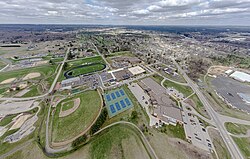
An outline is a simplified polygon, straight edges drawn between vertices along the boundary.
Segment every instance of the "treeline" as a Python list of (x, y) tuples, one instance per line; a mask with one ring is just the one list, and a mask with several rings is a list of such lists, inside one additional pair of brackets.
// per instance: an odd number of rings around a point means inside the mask
[(107, 109), (103, 109), (100, 115), (95, 123), (91, 128), (90, 133), (92, 135), (100, 129), (100, 128), (106, 120), (108, 114)]
[(81, 136), (76, 139), (72, 142), (72, 147), (76, 147), (85, 142), (86, 142), (87, 139), (87, 135), (85, 134)]

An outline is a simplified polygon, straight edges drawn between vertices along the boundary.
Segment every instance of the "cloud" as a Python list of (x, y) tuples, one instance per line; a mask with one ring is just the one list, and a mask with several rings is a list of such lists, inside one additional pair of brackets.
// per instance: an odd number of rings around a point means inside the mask
[[(250, 0), (173, 0), (154, 0), (156, 1), (148, 0), (125, 0), (121, 1), (117, 0), (42, 0), (44, 1), (36, 0), (0, 0), (0, 23), (71, 23), (104, 24), (153, 24), (157, 25), (166, 24), (203, 24), (215, 24), (220, 21), (226, 21), (225, 25), (246, 25), (250, 25)], [(243, 21), (239, 24), (239, 18)]]

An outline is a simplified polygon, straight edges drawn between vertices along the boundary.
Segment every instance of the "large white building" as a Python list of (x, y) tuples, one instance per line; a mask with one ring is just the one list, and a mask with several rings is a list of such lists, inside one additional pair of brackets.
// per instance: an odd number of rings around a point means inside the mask
[(230, 77), (235, 79), (236, 80), (243, 82), (250, 82), (250, 75), (246, 73), (238, 71), (236, 71), (230, 75)]

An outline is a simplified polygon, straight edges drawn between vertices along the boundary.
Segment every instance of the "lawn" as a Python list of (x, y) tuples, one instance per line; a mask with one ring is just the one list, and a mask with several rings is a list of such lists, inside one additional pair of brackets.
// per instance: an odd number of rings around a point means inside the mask
[(191, 99), (195, 105), (194, 108), (197, 112), (207, 118), (210, 118), (206, 111), (205, 112), (205, 108), (200, 100), (196, 94), (192, 95), (189, 99)]
[(179, 138), (183, 140), (187, 140), (186, 139), (184, 128), (182, 125), (178, 124), (175, 126), (174, 126), (170, 124), (169, 125), (165, 125), (159, 128), (159, 129), (161, 132), (166, 134), (170, 137)]
[(13, 118), (17, 116), (17, 114), (12, 114), (14, 115), (10, 115), (6, 116), (2, 121), (1, 119), (0, 126), (4, 126), (10, 123), (11, 122)]
[(225, 126), (227, 130), (231, 133), (236, 135), (240, 135), (243, 134), (243, 135), (247, 134), (247, 131), (250, 130), (250, 126), (248, 125), (237, 124), (228, 122), (224, 124), (226, 125)]
[(177, 84), (173, 82), (167, 80), (164, 82), (164, 86), (167, 88), (171, 88), (172, 87), (179, 91), (179, 92), (183, 93), (184, 96), (187, 97), (193, 93), (193, 91), (190, 87)]
[(250, 158), (250, 138), (241, 138), (233, 137), (234, 142), (235, 141), (243, 155), (244, 156), (246, 157), (244, 158)]
[(34, 85), (30, 87), (30, 91), (24, 94), (22, 97), (31, 97), (40, 95), (40, 93), (38, 89), (39, 86), (38, 85)]
[[(212, 142), (217, 153), (219, 159), (231, 159), (230, 153), (229, 152), (225, 144), (218, 131), (214, 129), (209, 129), (209, 134), (211, 138)], [(213, 154), (215, 158), (217, 157)]]
[(94, 138), (92, 142), (90, 144), (90, 152), (91, 158), (132, 158), (143, 159), (150, 158), (140, 138), (134, 129), (129, 127), (125, 125), (116, 125), (106, 130)]
[[(82, 132), (89, 126), (90, 126), (98, 113), (100, 108), (101, 108), (101, 100), (97, 91), (87, 91), (82, 93), (81, 93), (69, 98), (64, 100), (58, 104), (54, 117), (53, 122), (53, 130), (52, 134), (53, 138), (53, 141), (57, 142), (62, 141), (66, 141), (64, 140), (70, 139), (76, 136)], [(59, 113), (63, 102), (66, 102), (75, 98), (80, 98), (81, 102), (79, 108), (74, 112), (68, 116), (67, 117), (59, 118)]]
[(156, 75), (154, 75), (152, 76), (155, 81), (159, 84), (161, 84), (161, 82), (164, 78), (162, 76)]
[(74, 104), (74, 101), (72, 100), (70, 101), (69, 101), (63, 104), (62, 109), (62, 111), (65, 111), (70, 109), (73, 108)]

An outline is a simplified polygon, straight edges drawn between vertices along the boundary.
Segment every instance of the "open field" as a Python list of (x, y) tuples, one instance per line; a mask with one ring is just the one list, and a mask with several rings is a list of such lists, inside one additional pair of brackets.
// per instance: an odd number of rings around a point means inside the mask
[(140, 138), (134, 129), (127, 127), (129, 126), (122, 125), (118, 125), (112, 127), (107, 130), (106, 130), (93, 139), (93, 140), (90, 144), (90, 152), (91, 158), (114, 158), (119, 159), (126, 158), (131, 159), (129, 158), (145, 159), (150, 158), (148, 155), (146, 150)]
[(233, 134), (238, 135), (246, 135), (249, 129), (250, 132), (250, 127), (249, 125), (245, 125), (232, 123), (225, 123), (225, 126), (228, 131)]
[(242, 138), (232, 137), (235, 142), (239, 148), (243, 155), (246, 159), (250, 158), (250, 140), (249, 136), (248, 138)]
[(43, 79), (48, 77), (54, 74), (57, 66), (55, 65), (45, 65), (43, 66), (42, 66), (30, 68), (23, 69), (11, 71), (6, 72), (2, 72), (0, 78), (0, 82), (1, 82), (7, 79), (14, 78), (21, 78), (25, 76), (30, 73), (34, 72), (38, 72), (42, 75), (39, 77), (35, 79)]
[[(87, 91), (74, 96), (64, 100), (57, 105), (57, 108), (54, 115), (53, 122), (52, 134), (52, 138), (54, 142), (64, 141), (72, 138), (76, 136), (85, 130), (93, 121), (98, 113), (101, 106), (101, 100), (97, 91)], [(68, 116), (60, 118), (59, 117), (60, 110), (63, 102), (66, 102), (75, 98), (80, 98), (80, 105), (78, 109), (74, 112)]]
[[(209, 134), (211, 137), (212, 142), (218, 155), (219, 159), (231, 159), (231, 157), (229, 152), (223, 140), (218, 131), (213, 129), (209, 129)], [(215, 155), (214, 158), (216, 157)]]
[[(101, 158), (117, 158), (117, 159), (121, 158), (129, 159), (134, 158), (143, 159), (150, 158), (145, 148), (138, 135), (133, 128), (126, 126), (121, 125), (117, 125), (107, 129), (98, 135), (86, 145), (78, 150), (68, 155), (59, 158), (63, 159), (82, 158), (80, 159)], [(49, 157), (45, 156), (35, 141), (33, 141), (25, 147), (8, 157), (10, 159), (24, 159), (28, 158), (41, 159), (49, 159)]]
[(92, 63), (100, 63), (105, 64), (105, 63), (102, 58), (101, 56), (94, 56), (96, 57), (91, 57), (78, 60), (73, 60), (75, 61), (68, 62), (68, 65), (67, 70), (68, 70), (70, 69), (78, 66), (87, 64)]
[(151, 145), (155, 151), (159, 159), (167, 159), (165, 158), (174, 159), (194, 159), (196, 158), (207, 159), (211, 158), (211, 155), (208, 155), (206, 151), (200, 149), (187, 142), (177, 138), (174, 138), (170, 137), (164, 133), (157, 131), (159, 130), (153, 129), (149, 129), (149, 133), (148, 133), (147, 137)]
[(193, 93), (193, 91), (190, 87), (177, 84), (173, 82), (167, 80), (164, 82), (164, 86), (167, 88), (169, 88), (173, 87), (174, 88), (181, 93), (186, 97), (187, 97)]

